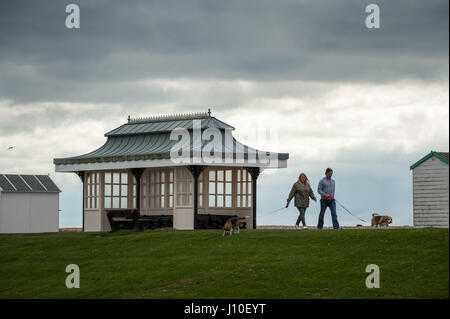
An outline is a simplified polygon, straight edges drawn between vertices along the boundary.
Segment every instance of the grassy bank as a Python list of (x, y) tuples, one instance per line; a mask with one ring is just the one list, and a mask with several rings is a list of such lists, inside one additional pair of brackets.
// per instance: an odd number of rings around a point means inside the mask
[[(347, 230), (331, 231), (242, 231), (240, 235), (222, 238), (220, 231), (178, 231), (169, 229), (140, 232), (124, 231), (116, 233), (69, 233), (13, 235), (0, 235), (0, 298), (243, 298), (449, 298), (449, 264), (448, 229)], [(81, 289), (67, 289), (65, 285), (65, 267), (69, 264), (79, 264), (81, 275)], [(377, 264), (380, 268), (380, 289), (367, 289), (365, 285), (365, 267), (369, 264)]]

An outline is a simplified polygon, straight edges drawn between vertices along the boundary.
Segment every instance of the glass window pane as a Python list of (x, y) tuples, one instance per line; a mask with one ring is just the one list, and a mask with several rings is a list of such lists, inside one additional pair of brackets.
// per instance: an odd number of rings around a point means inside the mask
[(99, 199), (97, 196), (95, 199), (95, 208), (99, 208)]
[(218, 170), (217, 173), (217, 180), (219, 181), (223, 181), (224, 175), (224, 174), (223, 170)]
[(165, 194), (165, 184), (161, 184), (160, 186), (161, 190), (160, 194), (163, 195)]
[(104, 195), (106, 196), (110, 196), (111, 194), (111, 185), (105, 185), (104, 191)]
[(105, 173), (105, 183), (111, 183), (111, 173)]
[(223, 182), (218, 182), (217, 185), (217, 194), (223, 194), (224, 189), (223, 189), (224, 187)]
[(232, 179), (232, 171), (230, 170), (226, 170), (226, 177), (225, 175), (226, 181), (231, 181)]
[(127, 198), (125, 197), (121, 197), (121, 201), (120, 199), (121, 204), (121, 208), (127, 208), (128, 204), (127, 203)]
[(113, 185), (113, 196), (119, 196), (119, 185)]
[(231, 196), (226, 196), (225, 199), (225, 205), (226, 207), (230, 207), (232, 206), (231, 204), (232, 200), (231, 202)]
[(217, 207), (223, 207), (223, 196), (217, 196)]
[(247, 185), (247, 190), (250, 195), (252, 191), (251, 182), (248, 182)]
[(162, 197), (160, 199), (160, 207), (163, 208), (165, 207), (165, 200), (164, 199), (166, 198)]
[(117, 173), (113, 173), (113, 183), (119, 183), (119, 173), (115, 172)]
[(250, 207), (251, 206), (252, 198), (251, 200), (252, 196), (250, 195), (248, 195), (247, 200), (247, 207)]
[(239, 182), (241, 179), (242, 170), (238, 169), (240, 170), (237, 170), (237, 181)]
[(170, 196), (169, 199), (169, 207), (173, 207), (173, 196)]
[(173, 173), (174, 172), (170, 171), (170, 175), (169, 176), (170, 182), (173, 182)]
[(111, 208), (111, 197), (105, 197), (104, 201), (104, 205), (106, 209), (107, 209)]
[(240, 207), (240, 200), (241, 196), (237, 196), (237, 207)]
[(126, 185), (121, 185), (121, 196), (127, 196), (128, 190), (128, 186)]
[(99, 196), (100, 192), (99, 194), (99, 184), (97, 184), (96, 187), (96, 191), (95, 195), (98, 196)]
[(112, 208), (120, 208), (119, 205), (119, 197), (113, 197), (112, 204)]
[(230, 194), (231, 196), (232, 190), (232, 184), (230, 183), (225, 183), (225, 192), (226, 194)]
[(172, 182), (169, 186), (169, 194), (172, 195), (173, 195), (173, 186)]
[(251, 176), (247, 171), (247, 180), (250, 181), (251, 181)]
[(242, 193), (242, 194), (246, 194), (247, 192), (247, 191), (246, 187), (247, 183), (243, 183), (242, 186), (243, 186)]
[(241, 183), (237, 183), (236, 187), (236, 191), (238, 195), (241, 193)]
[(244, 170), (242, 176), (243, 177), (242, 180), (245, 181), (246, 181), (247, 174)]
[(215, 195), (210, 195), (209, 198), (209, 207), (215, 207)]
[(209, 173), (209, 180), (211, 181), (215, 181), (215, 170), (210, 170)]
[(128, 174), (126, 173), (122, 173), (121, 176), (121, 183), (123, 184), (127, 184), (128, 182)]

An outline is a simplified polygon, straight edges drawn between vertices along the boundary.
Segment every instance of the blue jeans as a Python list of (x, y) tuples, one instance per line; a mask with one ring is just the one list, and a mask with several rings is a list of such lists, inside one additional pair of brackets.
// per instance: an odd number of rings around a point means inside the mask
[(339, 229), (339, 224), (337, 219), (336, 210), (336, 204), (334, 198), (333, 200), (321, 199), (320, 202), (321, 209), (320, 210), (318, 224), (317, 228), (320, 229), (324, 228), (323, 227), (324, 221), (324, 216), (326, 208), (329, 207), (331, 212), (333, 227), (335, 229)]
[(302, 208), (298, 207), (297, 208), (299, 212), (299, 215), (297, 220), (296, 222), (296, 226), (299, 226), (300, 222), (302, 222), (304, 227), (305, 226), (306, 226), (305, 216), (306, 210), (306, 208)]

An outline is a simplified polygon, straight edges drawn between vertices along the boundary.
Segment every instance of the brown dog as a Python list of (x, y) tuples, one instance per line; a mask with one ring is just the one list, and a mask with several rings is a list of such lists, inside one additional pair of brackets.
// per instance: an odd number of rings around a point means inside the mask
[(241, 219), (246, 219), (249, 217), (247, 216), (246, 216), (242, 218), (237, 217), (233, 217), (228, 220), (227, 221), (224, 226), (223, 228), (224, 232), (223, 231), (223, 236), (226, 234), (232, 235), (233, 232), (239, 234), (240, 232)]
[(388, 216), (382, 216), (375, 213), (372, 214), (371, 226), (374, 227), (388, 227), (389, 224), (392, 223), (392, 217)]
[(233, 226), (231, 220), (231, 218), (229, 221), (228, 219), (223, 227), (223, 236), (225, 236), (225, 234), (233, 235), (232, 234), (233, 230)]

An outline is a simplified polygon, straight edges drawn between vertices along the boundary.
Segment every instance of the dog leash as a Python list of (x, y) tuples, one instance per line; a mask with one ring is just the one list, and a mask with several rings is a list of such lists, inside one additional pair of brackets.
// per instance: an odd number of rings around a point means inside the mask
[(346, 211), (351, 215), (356, 218), (363, 222), (368, 223), (368, 222), (356, 216), (352, 213), (344, 206), (336, 199), (334, 200)]
[(278, 212), (286, 208), (287, 207), (283, 207), (278, 209), (277, 209), (267, 213), (263, 214), (262, 215), (262, 216), (266, 215), (270, 215)]
[(282, 207), (280, 208), (275, 210), (268, 213), (266, 214), (272, 214), (282, 210), (286, 208), (287, 207)]

